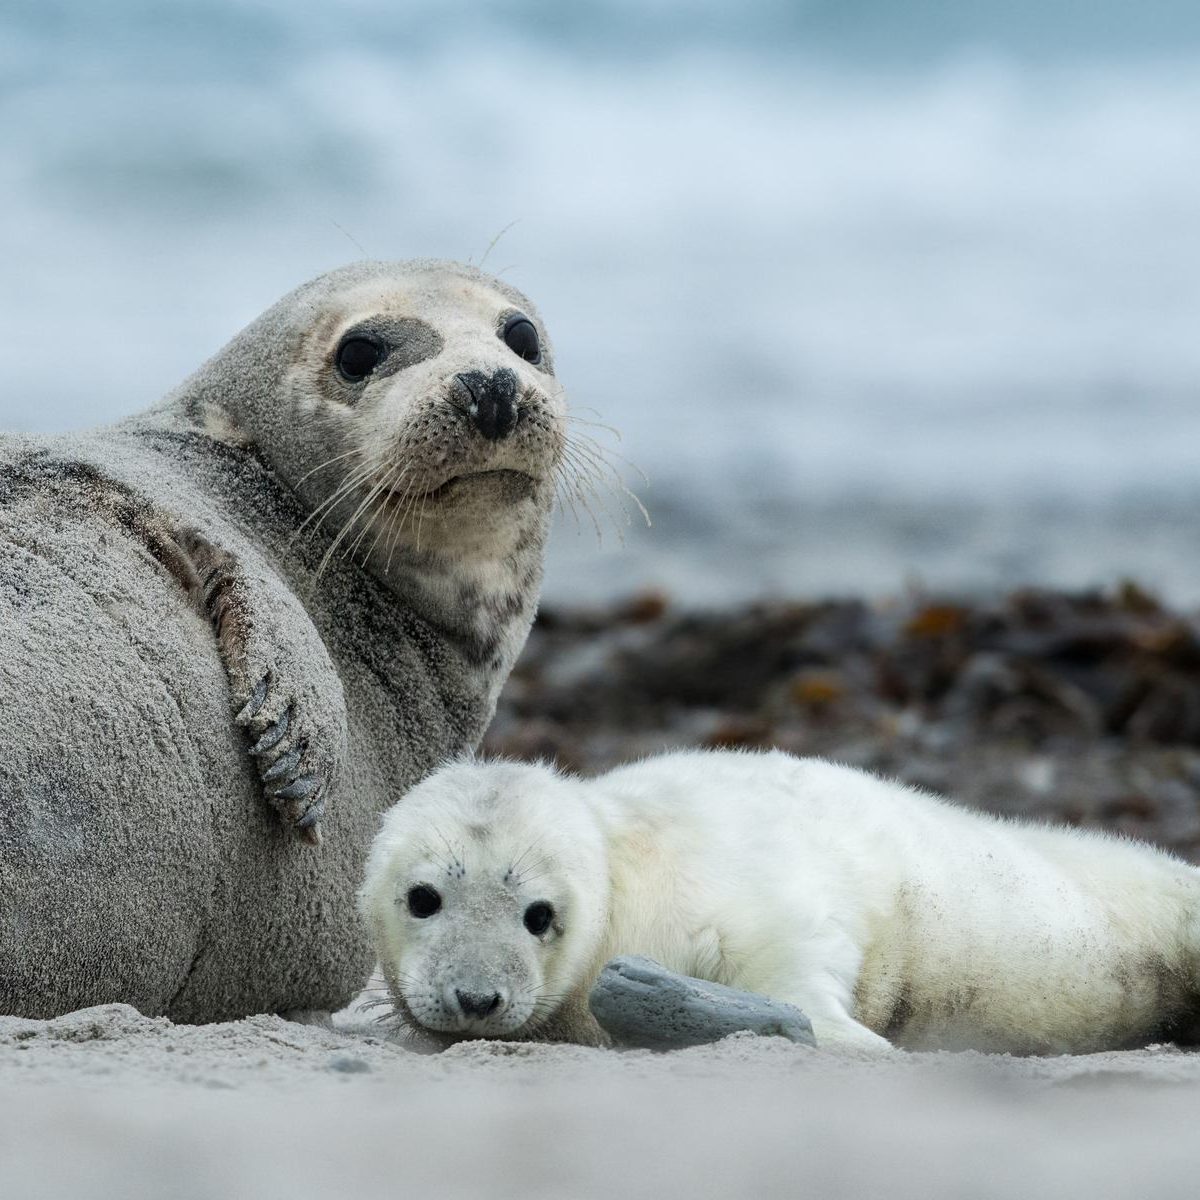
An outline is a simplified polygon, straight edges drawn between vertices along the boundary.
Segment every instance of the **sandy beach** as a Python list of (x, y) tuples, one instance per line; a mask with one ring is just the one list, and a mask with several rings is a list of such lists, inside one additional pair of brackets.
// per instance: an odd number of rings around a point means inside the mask
[(1200, 1058), (1168, 1048), (1044, 1060), (959, 1054), (901, 1054), (882, 1062), (740, 1035), (716, 1045), (661, 1055), (507, 1043), (465, 1043), (439, 1055), (422, 1054), (380, 1037), (377, 1028), (350, 1012), (323, 1029), (263, 1016), (220, 1025), (186, 1027), (109, 1005), (43, 1023), (0, 1017), (0, 1193), (7, 1197), (195, 1198), (417, 1195), (445, 1198), (724, 1197), (1181, 1197), (1195, 1195), (1198, 1157), (1194, 1125), (1200, 1094)]

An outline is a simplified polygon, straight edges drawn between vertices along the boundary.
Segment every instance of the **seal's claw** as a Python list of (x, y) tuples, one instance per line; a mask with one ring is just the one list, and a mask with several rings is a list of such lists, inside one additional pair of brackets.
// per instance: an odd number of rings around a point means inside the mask
[(299, 830), (300, 839), (311, 846), (318, 847), (323, 843), (323, 836), (320, 823), (318, 822), (306, 828)]
[(275, 747), (288, 731), (293, 709), (289, 706), (283, 713), (262, 735), (250, 750), (251, 755), (258, 757)]
[(324, 801), (317, 801), (310, 809), (297, 823), (297, 828), (305, 833), (311, 830), (319, 830), (319, 824), (326, 811)]
[(256, 767), (266, 798), (284, 825), (293, 829), (302, 841), (318, 846), (322, 841), (319, 823), (325, 812), (322, 790), (336, 768), (336, 760), (328, 753), (320, 736), (304, 718), (303, 709), (297, 707), (294, 695), (281, 688), (277, 670), (273, 667), (247, 674), (259, 681), (236, 717), (247, 730), (250, 740), (249, 753), (256, 761)]
[(287, 800), (303, 799), (313, 793), (320, 785), (320, 778), (315, 775), (307, 775), (299, 778), (282, 788), (271, 793), (272, 797), (276, 799)]
[(262, 773), (261, 779), (265, 783), (270, 783), (284, 777), (289, 777), (299, 763), (303, 753), (303, 747), (297, 747), (280, 755), (270, 767)]
[(264, 675), (256, 685), (253, 692), (245, 704), (236, 715), (235, 720), (242, 725), (248, 724), (261, 709), (267, 697), (269, 685), (269, 676)]
[(315, 847), (321, 845), (323, 841), (323, 835), (320, 821), (326, 811), (324, 802), (318, 799), (300, 819), (296, 822), (295, 827), (298, 835), (302, 841)]

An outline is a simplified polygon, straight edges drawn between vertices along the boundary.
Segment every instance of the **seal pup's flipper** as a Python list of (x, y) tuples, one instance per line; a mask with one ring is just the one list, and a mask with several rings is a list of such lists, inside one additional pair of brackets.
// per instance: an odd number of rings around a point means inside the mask
[(654, 960), (640, 956), (616, 957), (605, 966), (587, 998), (592, 1015), (617, 1046), (658, 1050), (669, 1050), (715, 1042), (737, 1031), (782, 1037), (804, 1045), (816, 1046), (810, 1021), (801, 1010), (785, 1002), (671, 972)]
[(319, 845), (327, 799), (346, 759), (347, 719), (341, 683), (315, 625), (291, 593), (263, 561), (251, 565), (244, 557), (213, 544), (196, 528), (175, 530), (172, 537), (191, 569), (188, 589), (213, 625), (228, 678), (236, 722), (246, 730), (251, 755), (267, 799), (283, 822), (310, 844)]

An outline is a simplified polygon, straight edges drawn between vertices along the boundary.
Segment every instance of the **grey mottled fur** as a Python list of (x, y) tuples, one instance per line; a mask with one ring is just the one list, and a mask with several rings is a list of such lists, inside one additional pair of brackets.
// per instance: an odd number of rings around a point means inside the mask
[[(519, 360), (498, 336), (506, 314), (519, 309), (541, 326), (528, 301), (506, 286), (454, 263), (358, 264), (319, 278), (280, 301), (155, 409), (103, 431), (52, 438), (0, 436), (0, 1012), (36, 1017), (115, 1000), (183, 1021), (215, 1020), (258, 1011), (337, 1008), (365, 981), (372, 955), (353, 903), (379, 813), (440, 761), (477, 745), (533, 616), (564, 415), (548, 352), (538, 366)], [(523, 420), (500, 441), (480, 436), (453, 380), (458, 372), (516, 372)], [(333, 369), (333, 347), (354, 315), (396, 343), (377, 377), (351, 387)], [(396, 504), (370, 529), (361, 518), (328, 561), (325, 552), (387, 470)], [(355, 467), (366, 481), (315, 521), (314, 512)], [(474, 476), (445, 494), (433, 491), (451, 476)]]

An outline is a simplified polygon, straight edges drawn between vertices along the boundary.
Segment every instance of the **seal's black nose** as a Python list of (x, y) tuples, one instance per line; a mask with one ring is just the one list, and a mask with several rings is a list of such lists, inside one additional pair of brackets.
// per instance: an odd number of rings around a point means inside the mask
[(467, 411), (484, 437), (490, 440), (498, 440), (508, 435), (517, 424), (518, 416), (517, 402), (518, 382), (516, 375), (509, 368), (502, 368), (489, 377), (478, 371), (456, 374), (455, 381), (462, 407)]
[(498, 1008), (501, 1002), (500, 992), (494, 992), (489, 995), (467, 993), (461, 990), (455, 989), (455, 996), (460, 1008), (465, 1016), (482, 1018), (488, 1016)]

